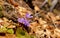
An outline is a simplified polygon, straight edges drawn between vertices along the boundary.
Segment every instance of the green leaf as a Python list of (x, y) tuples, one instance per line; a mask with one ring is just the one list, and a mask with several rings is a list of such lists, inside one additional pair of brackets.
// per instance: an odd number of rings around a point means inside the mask
[(26, 34), (24, 33), (26, 32), (22, 31), (19, 33), (24, 36)]
[(23, 28), (17, 28), (16, 32), (17, 38), (28, 38), (26, 36), (27, 34), (25, 33), (28, 33), (24, 30), (21, 29)]
[(19, 27), (16, 31), (16, 35), (17, 34), (24, 36), (25, 35), (25, 31), (24, 31), (20, 28)]
[(30, 38), (37, 38), (33, 35), (30, 35)]
[(17, 38), (34, 38), (34, 36), (30, 35), (24, 30), (21, 29), (23, 28), (17, 28), (16, 32)]
[(12, 29), (8, 29), (7, 32), (11, 34), (14, 34), (14, 30)]
[(3, 27), (1, 29), (0, 27), (0, 32), (6, 32), (7, 30), (7, 28)]

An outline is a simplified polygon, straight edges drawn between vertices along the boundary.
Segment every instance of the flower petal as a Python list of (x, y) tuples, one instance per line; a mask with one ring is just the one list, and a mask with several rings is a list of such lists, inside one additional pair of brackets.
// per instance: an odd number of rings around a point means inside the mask
[(18, 18), (18, 22), (23, 23), (24, 19), (25, 18)]
[(32, 18), (34, 16), (30, 16), (32, 15), (28, 13), (26, 14), (26, 18)]
[(22, 18), (18, 18), (18, 22), (22, 23), (27, 26), (29, 25), (29, 20)]

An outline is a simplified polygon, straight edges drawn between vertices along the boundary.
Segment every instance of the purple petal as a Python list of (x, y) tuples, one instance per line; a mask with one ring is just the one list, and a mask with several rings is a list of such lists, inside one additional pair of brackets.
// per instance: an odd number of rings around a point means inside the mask
[(29, 20), (27, 20), (23, 18), (18, 18), (18, 22), (23, 23), (25, 25), (29, 26)]
[(29, 21), (25, 19), (24, 24), (28, 26), (29, 25)]
[(32, 18), (34, 16), (30, 16), (32, 15), (28, 13), (26, 14), (26, 18)]
[(25, 18), (18, 18), (18, 22), (23, 23), (24, 19)]

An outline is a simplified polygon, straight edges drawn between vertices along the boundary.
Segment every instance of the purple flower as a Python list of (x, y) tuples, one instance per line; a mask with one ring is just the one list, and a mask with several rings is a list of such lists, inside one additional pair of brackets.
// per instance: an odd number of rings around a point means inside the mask
[(23, 23), (24, 22), (24, 18), (18, 18), (18, 22)]
[(23, 23), (25, 25), (29, 26), (29, 20), (27, 20), (24, 18), (18, 18), (18, 22)]
[(29, 21), (25, 19), (24, 22), (25, 25), (29, 25)]
[(32, 18), (34, 16), (30, 16), (32, 15), (28, 13), (26, 14), (26, 18)]

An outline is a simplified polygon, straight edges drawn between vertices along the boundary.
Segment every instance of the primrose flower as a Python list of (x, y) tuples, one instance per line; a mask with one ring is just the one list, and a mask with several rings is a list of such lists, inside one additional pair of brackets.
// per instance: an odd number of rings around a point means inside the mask
[(32, 15), (28, 13), (26, 14), (26, 18), (32, 18), (34, 16), (30, 16)]
[(25, 25), (29, 26), (29, 20), (27, 20), (24, 18), (18, 18), (18, 22), (23, 23)]

